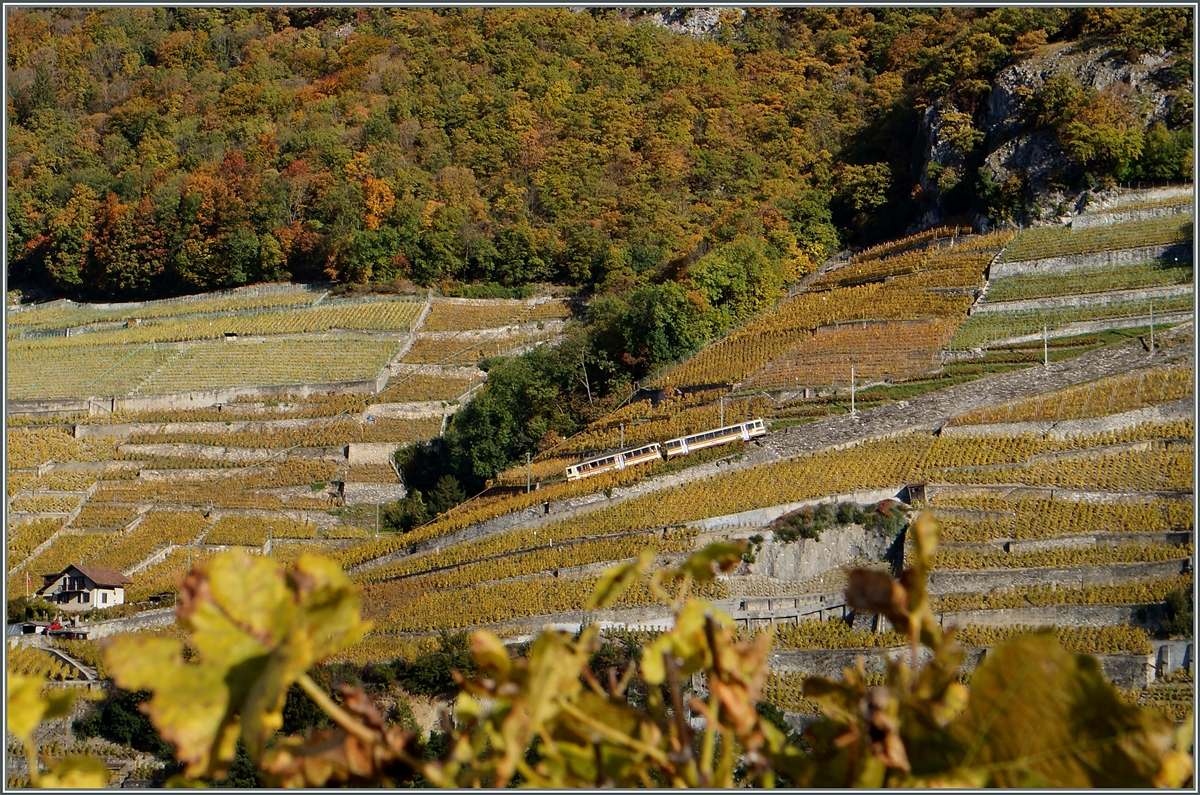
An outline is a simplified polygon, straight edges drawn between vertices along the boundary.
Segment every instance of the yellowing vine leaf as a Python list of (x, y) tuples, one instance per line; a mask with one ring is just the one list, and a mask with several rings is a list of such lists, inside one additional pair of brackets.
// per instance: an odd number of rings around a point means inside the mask
[(106, 766), (100, 759), (76, 756), (65, 758), (39, 776), (38, 787), (54, 789), (96, 789), (106, 787), (108, 783), (108, 771)]
[(642, 575), (648, 570), (654, 559), (657, 550), (651, 548), (644, 548), (636, 561), (620, 564), (606, 570), (599, 579), (585, 606), (587, 610), (610, 607)]
[(30, 781), (35, 787), (52, 788), (102, 788), (108, 784), (108, 771), (101, 761), (85, 757), (71, 757), (62, 760), (48, 770), (39, 772), (36, 768), (37, 760), (33, 749), (33, 732), (41, 721), (64, 717), (70, 714), (76, 695), (75, 691), (65, 690), (43, 694), (45, 681), (40, 678), (9, 673), (6, 682), (7, 729), (25, 745), (30, 766)]
[(129, 690), (152, 690), (155, 696), (144, 707), (163, 737), (176, 744), (178, 758), (185, 763), (188, 776), (220, 777), (228, 771), (240, 735), (253, 758), (258, 759), (268, 738), (282, 725), (282, 709), (288, 687), (314, 664), (359, 640), (370, 626), (359, 617), (360, 601), (356, 588), (334, 563), (319, 557), (303, 555), (287, 575), (277, 562), (236, 551), (217, 556), (205, 567), (196, 567), (183, 582), (177, 614), (180, 625), (190, 631), (199, 664), (185, 664), (178, 640), (133, 635), (117, 636), (104, 645), (105, 659), (118, 685)]
[(972, 674), (970, 699), (965, 711), (948, 729), (967, 751), (960, 762), (961, 775), (972, 779), (980, 771), (988, 771), (991, 786), (1115, 787), (1120, 789), (1153, 786), (1164, 767), (1164, 759), (1176, 744), (1175, 725), (1156, 711), (1124, 703), (1102, 673), (1095, 657), (1065, 651), (1052, 632), (1046, 631), (1015, 639), (993, 650)]

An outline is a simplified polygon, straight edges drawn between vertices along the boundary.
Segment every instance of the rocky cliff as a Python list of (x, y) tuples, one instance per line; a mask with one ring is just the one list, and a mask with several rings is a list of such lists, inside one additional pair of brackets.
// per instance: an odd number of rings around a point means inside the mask
[(1055, 76), (1066, 75), (1083, 89), (1092, 89), (1134, 109), (1147, 127), (1161, 121), (1173, 126), (1183, 114), (1190, 118), (1191, 78), (1181, 79), (1176, 56), (1170, 52), (1145, 53), (1132, 60), (1108, 46), (1083, 46), (1077, 42), (1045, 45), (1025, 59), (998, 72), (986, 101), (973, 115), (962, 112), (951, 99), (938, 101), (927, 108), (923, 120), (921, 190), (935, 205), (924, 221), (930, 224), (953, 212), (940, 199), (963, 178), (973, 178), (969, 164), (982, 168), (995, 185), (1021, 185), (1027, 223), (1059, 222), (1060, 217), (1079, 212), (1088, 202), (1091, 185), (1083, 181), (1053, 129), (1036, 126), (1030, 116), (1030, 102)]

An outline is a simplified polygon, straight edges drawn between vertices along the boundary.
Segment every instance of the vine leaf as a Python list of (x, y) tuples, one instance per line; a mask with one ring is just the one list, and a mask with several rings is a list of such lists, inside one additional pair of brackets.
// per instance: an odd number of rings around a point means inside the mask
[(680, 579), (688, 575), (698, 582), (712, 580), (715, 575), (711, 564), (716, 563), (720, 570), (727, 571), (740, 562), (748, 544), (745, 539), (732, 542), (718, 542), (710, 544), (693, 554), (676, 568), (666, 573), (665, 580), (670, 581)]
[(98, 759), (87, 757), (76, 756), (65, 758), (39, 776), (39, 786), (44, 788), (59, 789), (69, 789), (73, 788), (96, 789), (106, 787), (108, 783), (108, 770), (104, 763)]
[[(44, 694), (45, 679), (8, 673), (6, 686), (7, 729), (26, 746), (32, 764), (35, 760), (31, 749), (34, 743), (32, 734), (41, 721), (69, 716), (77, 694), (69, 690)], [(30, 770), (30, 780), (36, 787), (60, 788), (102, 788), (108, 785), (108, 770), (100, 760), (79, 756), (63, 759), (47, 771)]]
[(164, 738), (176, 744), (178, 758), (186, 764), (186, 776), (221, 777), (227, 773), (240, 735), (252, 757), (258, 760), (268, 739), (282, 726), (282, 709), (288, 688), (313, 664), (357, 642), (370, 626), (360, 618), (360, 598), (355, 587), (332, 560), (303, 555), (286, 575), (277, 562), (235, 551), (216, 556), (207, 567), (195, 567), (182, 584), (177, 614), (180, 626), (189, 631), (199, 664), (185, 664), (180, 642), (168, 638), (128, 635), (114, 637), (105, 644), (104, 655), (116, 683), (127, 690), (154, 690), (154, 697), (143, 706)]
[(948, 727), (965, 749), (960, 775), (966, 779), (977, 778), (980, 770), (989, 771), (991, 786), (1115, 787), (1120, 789), (1153, 786), (1162, 769), (1165, 755), (1176, 745), (1175, 725), (1162, 714), (1124, 702), (1102, 673), (1096, 658), (1063, 650), (1052, 631), (1043, 631), (1012, 640), (991, 652), (972, 674), (971, 695), (966, 711)]
[(641, 551), (636, 561), (621, 564), (608, 569), (602, 575), (584, 608), (588, 610), (608, 607), (615, 603), (626, 590), (642, 575), (646, 573), (655, 558), (656, 550), (650, 546)]

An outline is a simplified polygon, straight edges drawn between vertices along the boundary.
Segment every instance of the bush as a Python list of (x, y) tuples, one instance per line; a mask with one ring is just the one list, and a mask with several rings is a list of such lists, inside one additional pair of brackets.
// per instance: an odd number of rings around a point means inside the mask
[(1194, 607), (1191, 593), (1183, 590), (1177, 590), (1167, 594), (1165, 600), (1167, 617), (1162, 630), (1170, 636), (1189, 636), (1193, 629), (1193, 623)]
[(57, 612), (53, 605), (40, 598), (23, 596), (7, 600), (7, 623), (14, 623), (27, 621), (48, 620)]
[(897, 503), (882, 503), (866, 508), (850, 501), (838, 504), (827, 503), (814, 507), (802, 508), (775, 521), (771, 527), (775, 535), (775, 539), (781, 543), (792, 543), (802, 538), (820, 540), (822, 533), (834, 527), (861, 523), (868, 531), (885, 533), (894, 538), (904, 526), (905, 514)]
[(102, 707), (85, 720), (75, 721), (74, 730), (81, 737), (101, 737), (111, 742), (129, 746), (137, 750), (153, 754), (162, 760), (174, 760), (175, 748), (173, 744), (162, 739), (148, 717), (140, 709), (140, 705), (151, 697), (151, 693), (147, 691), (131, 692), (114, 687)]
[(451, 672), (457, 669), (468, 677), (473, 676), (477, 668), (469, 653), (469, 635), (465, 632), (452, 633), (443, 631), (439, 637), (439, 650), (419, 655), (414, 661), (397, 661), (398, 678), (409, 691), (418, 695), (436, 696), (453, 694), (458, 691)]

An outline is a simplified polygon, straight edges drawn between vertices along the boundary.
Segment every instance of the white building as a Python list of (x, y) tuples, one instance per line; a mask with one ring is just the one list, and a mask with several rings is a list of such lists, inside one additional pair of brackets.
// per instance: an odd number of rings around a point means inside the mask
[(119, 571), (107, 567), (72, 564), (60, 573), (43, 575), (45, 583), (37, 594), (67, 610), (81, 610), (102, 609), (123, 603), (125, 595), (124, 587), (133, 582)]

